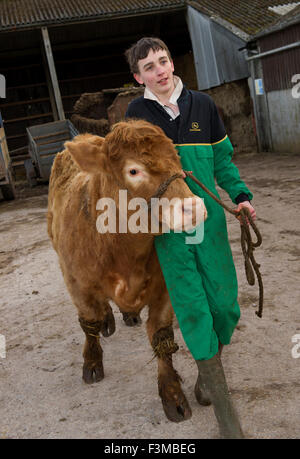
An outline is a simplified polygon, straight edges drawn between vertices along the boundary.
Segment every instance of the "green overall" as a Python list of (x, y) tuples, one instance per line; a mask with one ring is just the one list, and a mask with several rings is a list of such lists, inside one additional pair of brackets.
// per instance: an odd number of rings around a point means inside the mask
[[(197, 360), (206, 360), (211, 358), (217, 353), (219, 342), (223, 344), (229, 344), (232, 335), (240, 316), (240, 311), (237, 299), (238, 288), (236, 274), (228, 238), (224, 209), (210, 197), (194, 182), (186, 177), (186, 182), (193, 193), (204, 199), (208, 215), (207, 219), (204, 224), (203, 242), (188, 244), (186, 238), (194, 236), (186, 233), (165, 233), (155, 238), (155, 246), (173, 308), (179, 323), (180, 329), (187, 346), (193, 356)], [(221, 141), (210, 144), (184, 144), (176, 145), (180, 156), (183, 169), (190, 171), (219, 198), (215, 185), (215, 179), (220, 187), (227, 191), (232, 201), (241, 193), (245, 193), (252, 199), (252, 194), (241, 179), (237, 168), (231, 161), (233, 149), (229, 139), (226, 135)]]

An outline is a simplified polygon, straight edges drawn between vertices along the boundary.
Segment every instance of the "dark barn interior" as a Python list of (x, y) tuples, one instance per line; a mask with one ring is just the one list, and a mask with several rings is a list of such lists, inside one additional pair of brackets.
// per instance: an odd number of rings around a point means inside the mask
[[(134, 42), (143, 36), (160, 36), (168, 45), (173, 56), (178, 73), (191, 87), (197, 88), (192, 53), (192, 48), (184, 11), (182, 7), (174, 11), (149, 13), (102, 20), (55, 24), (47, 27), (50, 40), (65, 117), (70, 120), (74, 105), (82, 93), (99, 91), (106, 88), (120, 88), (134, 83), (124, 56), (124, 51)], [(58, 119), (43, 41), (41, 26), (33, 26), (0, 33), (0, 73), (6, 77), (6, 98), (0, 100), (0, 109), (4, 120), (8, 146), (12, 160), (15, 177), (24, 174), (24, 160), (29, 158), (28, 152), (26, 127), (53, 121)], [(108, 104), (112, 102), (115, 94), (111, 93)]]

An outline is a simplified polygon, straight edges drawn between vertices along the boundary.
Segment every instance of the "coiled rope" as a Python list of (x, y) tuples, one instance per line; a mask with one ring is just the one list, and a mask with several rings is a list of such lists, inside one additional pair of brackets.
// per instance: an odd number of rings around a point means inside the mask
[[(258, 280), (259, 292), (259, 304), (258, 311), (255, 311), (256, 315), (261, 318), (263, 310), (263, 283), (261, 274), (259, 270), (260, 266), (256, 261), (254, 257), (254, 250), (262, 244), (262, 237), (250, 214), (249, 209), (243, 208), (239, 211), (230, 208), (219, 199), (204, 185), (195, 177), (193, 176), (191, 172), (183, 170), (183, 172), (196, 183), (213, 199), (227, 211), (236, 217), (241, 219), (241, 244), (242, 252), (244, 257), (246, 277), (248, 282), (251, 286), (255, 284), (255, 278), (254, 271)], [(249, 225), (251, 226), (257, 238), (256, 242), (252, 241)]]

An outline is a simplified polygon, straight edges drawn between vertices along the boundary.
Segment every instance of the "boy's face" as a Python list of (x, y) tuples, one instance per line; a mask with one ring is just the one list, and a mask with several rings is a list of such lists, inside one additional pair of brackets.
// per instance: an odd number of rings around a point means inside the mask
[(165, 50), (153, 51), (151, 48), (147, 57), (138, 61), (139, 73), (133, 75), (134, 77), (139, 84), (143, 84), (153, 93), (159, 98), (162, 97), (166, 97), (171, 95), (174, 89), (173, 73), (174, 69), (173, 61), (170, 60)]

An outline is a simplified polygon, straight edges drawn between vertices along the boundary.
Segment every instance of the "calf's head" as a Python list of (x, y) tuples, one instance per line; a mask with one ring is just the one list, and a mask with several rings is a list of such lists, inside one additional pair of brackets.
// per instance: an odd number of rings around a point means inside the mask
[[(179, 229), (187, 231), (201, 223), (206, 217), (206, 210), (202, 200), (192, 193), (182, 178), (181, 166), (179, 157), (173, 143), (160, 128), (142, 120), (131, 120), (120, 122), (113, 126), (112, 131), (103, 139), (96, 136), (88, 135), (79, 136), (72, 142), (66, 142), (66, 147), (82, 170), (90, 174), (105, 174), (110, 184), (120, 190), (128, 190), (128, 198), (142, 198), (158, 208), (158, 220), (170, 229), (175, 231)], [(162, 184), (176, 174), (181, 175), (170, 183), (161, 194), (160, 199), (153, 199)]]

